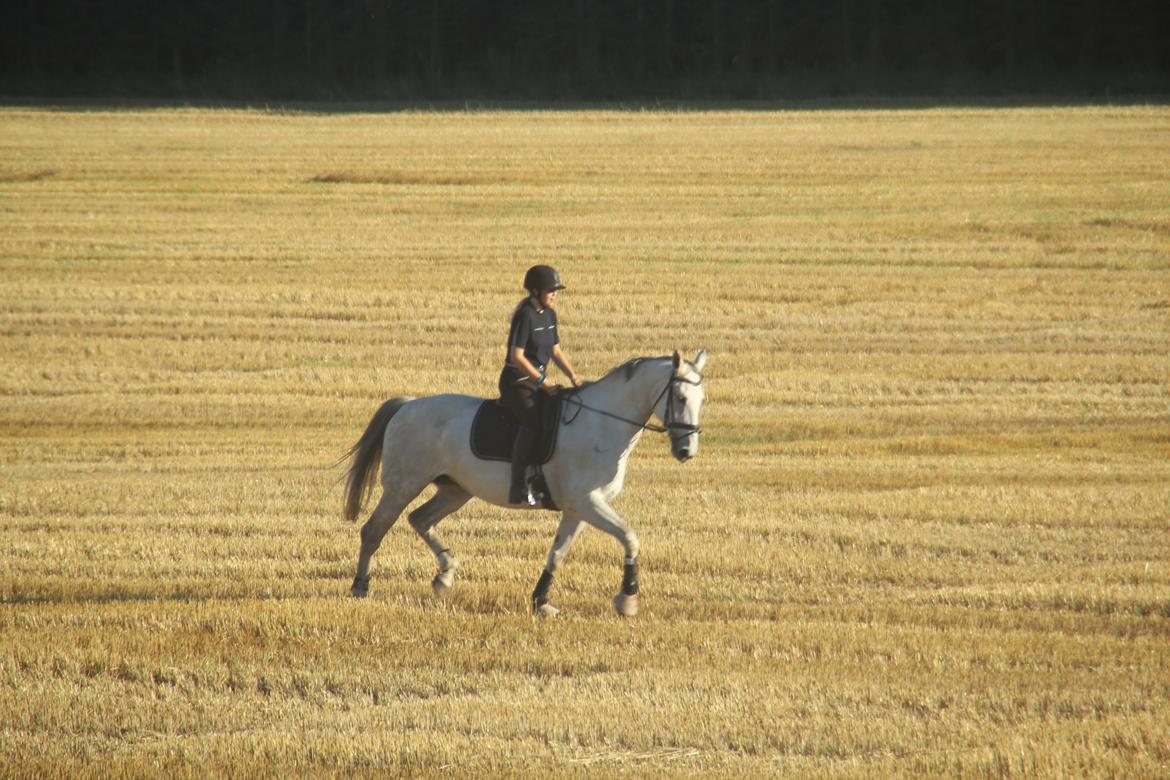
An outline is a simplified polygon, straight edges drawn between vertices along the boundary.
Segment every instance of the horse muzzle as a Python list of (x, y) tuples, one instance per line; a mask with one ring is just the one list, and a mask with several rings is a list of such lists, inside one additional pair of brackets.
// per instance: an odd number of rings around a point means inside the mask
[(699, 435), (702, 429), (696, 425), (678, 422), (671, 422), (666, 425), (671, 439), (671, 447), (672, 455), (680, 462), (686, 462), (696, 455), (699, 449)]

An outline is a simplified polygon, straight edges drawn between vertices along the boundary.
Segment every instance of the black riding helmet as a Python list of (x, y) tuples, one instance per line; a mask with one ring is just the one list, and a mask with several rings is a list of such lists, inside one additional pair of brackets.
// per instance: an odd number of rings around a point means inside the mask
[(556, 270), (549, 265), (535, 265), (528, 270), (524, 278), (524, 287), (529, 290), (560, 290), (565, 288)]

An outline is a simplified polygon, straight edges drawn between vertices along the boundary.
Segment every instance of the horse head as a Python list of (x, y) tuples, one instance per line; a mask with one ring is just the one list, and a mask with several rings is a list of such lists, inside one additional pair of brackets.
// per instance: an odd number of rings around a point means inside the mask
[(673, 363), (670, 381), (664, 393), (664, 400), (656, 410), (670, 437), (672, 453), (677, 460), (684, 462), (695, 456), (699, 450), (700, 414), (705, 395), (702, 388), (702, 372), (707, 360), (706, 350), (700, 350), (694, 361), (686, 361), (676, 350), (672, 359)]

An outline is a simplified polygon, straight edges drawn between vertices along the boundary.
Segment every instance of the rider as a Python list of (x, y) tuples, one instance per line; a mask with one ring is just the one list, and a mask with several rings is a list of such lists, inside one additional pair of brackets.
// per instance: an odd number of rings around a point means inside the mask
[(555, 308), (559, 290), (565, 289), (556, 270), (547, 265), (535, 265), (528, 270), (524, 278), (524, 286), (530, 295), (517, 305), (512, 316), (505, 364), (499, 379), (500, 400), (515, 416), (520, 423), (513, 450), (509, 503), (535, 505), (536, 500), (525, 484), (525, 472), (531, 449), (540, 429), (537, 391), (553, 397), (560, 388), (546, 380), (546, 370), (550, 357), (569, 378), (575, 388), (583, 384), (560, 349)]

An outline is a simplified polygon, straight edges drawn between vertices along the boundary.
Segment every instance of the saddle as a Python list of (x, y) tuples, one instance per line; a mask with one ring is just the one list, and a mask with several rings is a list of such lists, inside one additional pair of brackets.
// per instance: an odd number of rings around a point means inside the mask
[[(477, 411), (471, 427), (470, 444), (472, 452), (476, 457), (485, 460), (511, 461), (514, 442), (520, 425), (511, 412), (496, 400), (485, 400)], [(539, 401), (540, 431), (531, 451), (528, 465), (542, 465), (548, 462), (554, 454), (561, 412), (562, 400), (560, 396), (550, 397), (544, 396)]]

